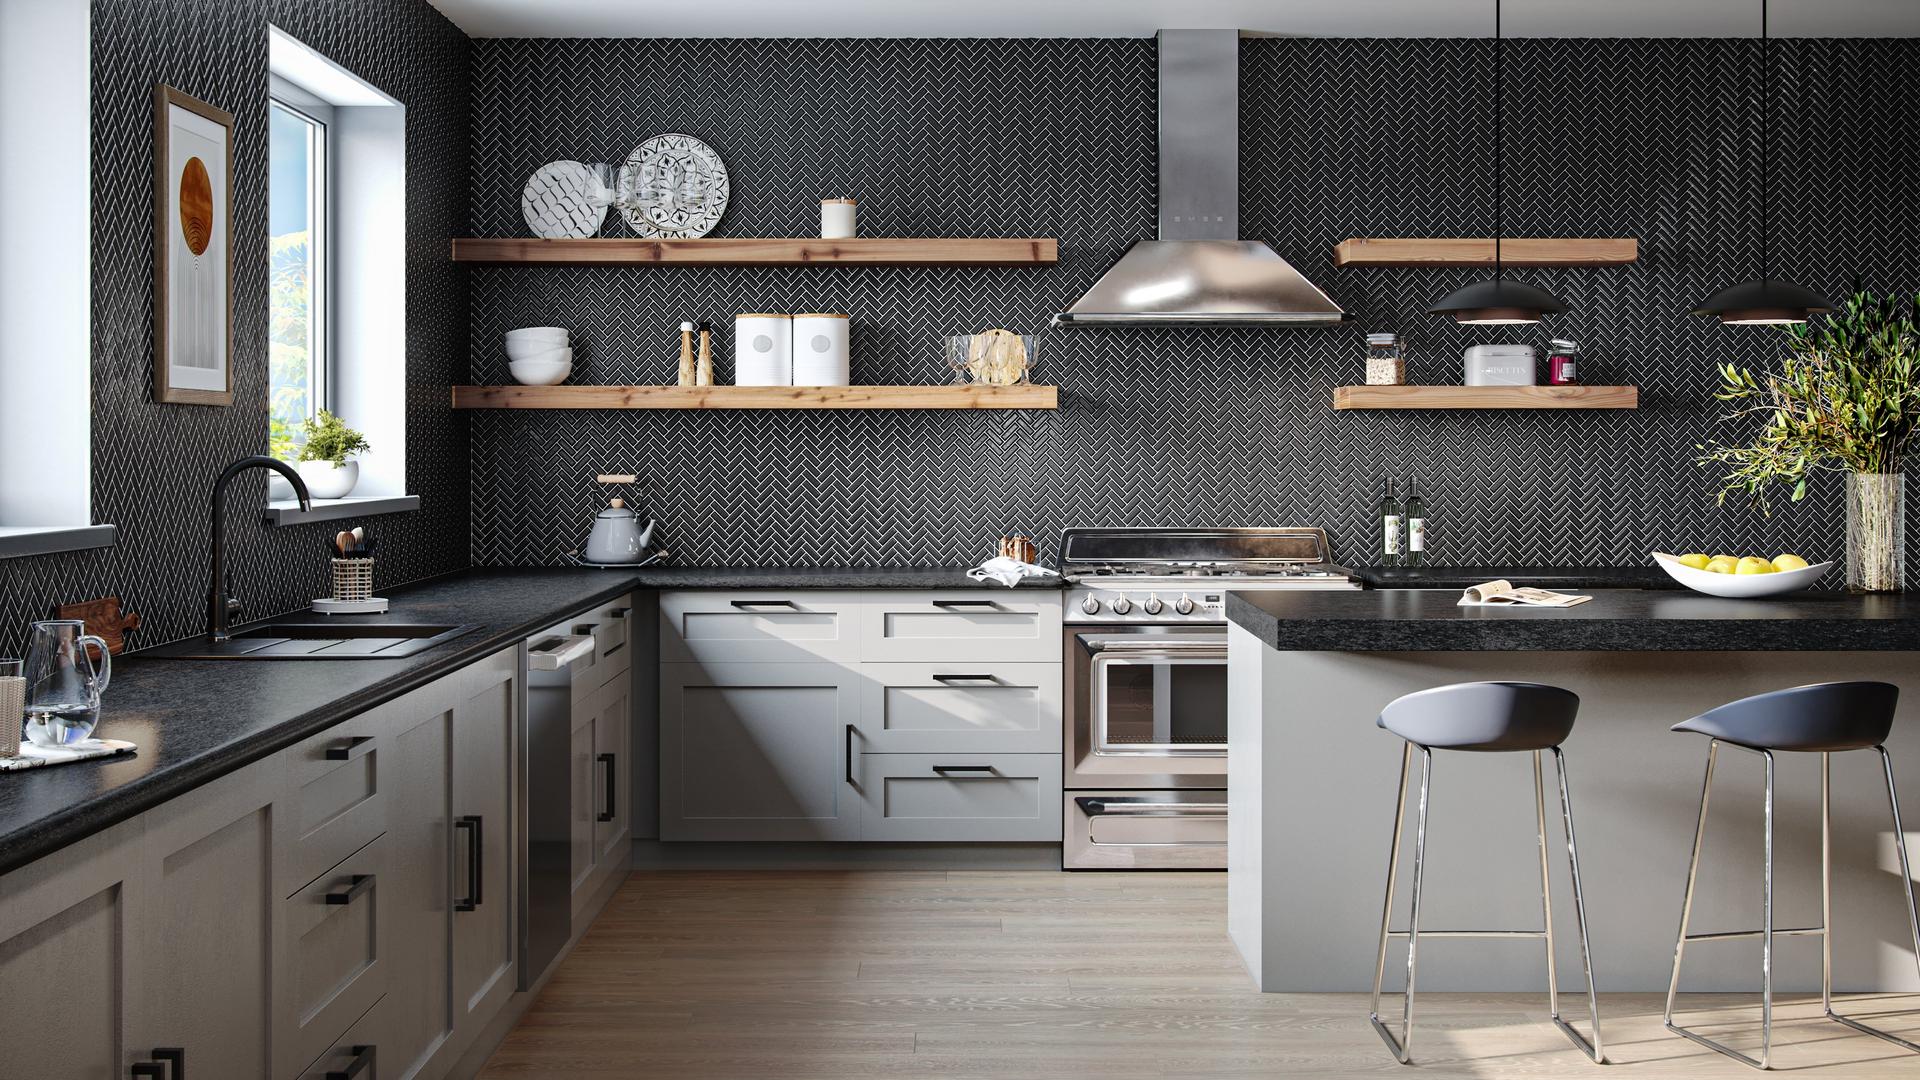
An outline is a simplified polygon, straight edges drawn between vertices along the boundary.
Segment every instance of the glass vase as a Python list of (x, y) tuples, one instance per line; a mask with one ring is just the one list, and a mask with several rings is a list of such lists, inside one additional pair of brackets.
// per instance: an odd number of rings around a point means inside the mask
[(1902, 590), (1904, 566), (1904, 476), (1898, 473), (1849, 473), (1846, 479), (1846, 577), (1849, 590), (1855, 592), (1896, 592)]

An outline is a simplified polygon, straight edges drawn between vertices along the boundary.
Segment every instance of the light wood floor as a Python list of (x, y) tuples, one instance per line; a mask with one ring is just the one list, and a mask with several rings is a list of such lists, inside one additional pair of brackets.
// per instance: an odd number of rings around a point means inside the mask
[[(682, 1080), (909, 1077), (1098, 1080), (1259, 1077), (1751, 1077), (1755, 1072), (1664, 1031), (1654, 995), (1607, 995), (1601, 1002), (1610, 1068), (1597, 1072), (1548, 1024), (1544, 1001), (1533, 995), (1421, 995), (1413, 1071), (1394, 1063), (1367, 1023), (1364, 995), (1264, 995), (1254, 991), (1225, 935), (1223, 875), (904, 871), (664, 871), (635, 874), (491, 1059), (482, 1078), (640, 1077)], [(1818, 1003), (1799, 999), (1776, 1011), (1775, 1070), (1820, 1078), (1920, 1077), (1920, 1057), (1818, 1018)], [(1685, 1003), (1708, 1031), (1750, 1050), (1751, 1000), (1698, 997)], [(1920, 1016), (1886, 1016), (1891, 1010), (1920, 1009), (1920, 998), (1850, 998), (1846, 1011), (1920, 1039)]]

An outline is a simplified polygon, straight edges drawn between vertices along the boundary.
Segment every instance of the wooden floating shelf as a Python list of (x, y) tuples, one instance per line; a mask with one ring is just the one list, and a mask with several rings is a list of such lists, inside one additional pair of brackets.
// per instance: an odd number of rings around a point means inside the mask
[[(1494, 262), (1494, 241), (1490, 238), (1350, 238), (1335, 245), (1334, 259), (1336, 266), (1454, 267), (1491, 266)], [(1507, 266), (1522, 267), (1627, 265), (1638, 260), (1638, 240), (1633, 238), (1508, 238), (1501, 241), (1502, 263)]]
[(781, 266), (832, 265), (886, 265), (891, 266), (1050, 265), (1058, 262), (1058, 240), (1051, 238), (710, 238), (668, 240), (608, 238), (546, 240), (523, 238), (456, 238), (451, 242), (454, 262), (491, 264)]
[(595, 386), (573, 385), (541, 386), (506, 385), (502, 386), (453, 386), (452, 403), (454, 409), (1021, 409), (1050, 410), (1058, 409), (1058, 387), (1048, 385), (989, 386), (969, 385), (808, 387), (676, 386)]
[(1337, 387), (1334, 391), (1335, 410), (1418, 409), (1637, 409), (1639, 388), (1632, 386), (1443, 386), (1420, 385), (1361, 385)]

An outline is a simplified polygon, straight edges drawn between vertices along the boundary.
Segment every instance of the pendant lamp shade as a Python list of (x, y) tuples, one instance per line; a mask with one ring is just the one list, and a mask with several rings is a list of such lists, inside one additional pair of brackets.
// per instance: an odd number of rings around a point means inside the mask
[(1774, 325), (1805, 322), (1809, 315), (1828, 312), (1832, 306), (1824, 297), (1810, 289), (1793, 283), (1769, 279), (1742, 283), (1722, 289), (1696, 307), (1691, 314), (1702, 316), (1717, 316), (1724, 325)]
[(1495, 0), (1493, 135), (1494, 149), (1494, 277), (1448, 293), (1428, 310), (1432, 314), (1448, 316), (1463, 324), (1495, 325), (1537, 323), (1544, 315), (1565, 311), (1565, 304), (1543, 289), (1506, 279), (1501, 254), (1504, 225), (1504, 47), (1501, 29), (1501, 0)]

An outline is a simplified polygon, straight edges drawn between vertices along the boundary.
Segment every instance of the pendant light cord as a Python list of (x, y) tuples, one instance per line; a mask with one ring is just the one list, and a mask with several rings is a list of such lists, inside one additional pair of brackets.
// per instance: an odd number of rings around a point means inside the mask
[(1767, 78), (1771, 48), (1768, 26), (1769, 0), (1761, 0), (1761, 29), (1762, 33), (1759, 64), (1759, 76), (1755, 81), (1758, 93), (1762, 96), (1760, 163), (1760, 246), (1761, 278), (1763, 282), (1770, 280), (1770, 230), (1771, 132), (1773, 121), (1774, 96), (1768, 91)]
[(1494, 145), (1496, 162), (1494, 215), (1495, 281), (1502, 280), (1504, 275), (1502, 252), (1504, 229), (1503, 201), (1504, 191), (1504, 129), (1503, 88), (1504, 74), (1503, 51), (1504, 47), (1501, 26), (1502, 0), (1495, 0)]

